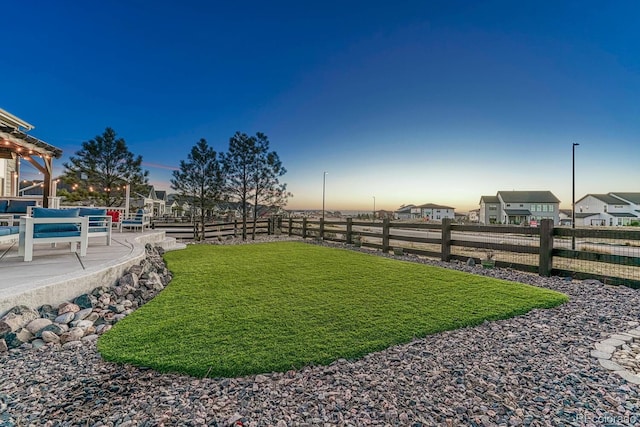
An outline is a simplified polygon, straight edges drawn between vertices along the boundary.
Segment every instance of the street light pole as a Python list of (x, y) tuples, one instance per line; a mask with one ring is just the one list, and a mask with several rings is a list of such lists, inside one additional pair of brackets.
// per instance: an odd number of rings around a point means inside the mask
[[(575, 230), (575, 149), (580, 143), (573, 143), (572, 148), (572, 229)], [(572, 235), (572, 250), (575, 250), (575, 232)]]
[(323, 172), (323, 184), (322, 203), (322, 220), (324, 223), (325, 215), (325, 195), (326, 179), (327, 171)]
[(376, 197), (374, 195), (373, 198), (373, 220), (375, 223), (376, 215), (376, 204), (375, 206), (376, 201)]

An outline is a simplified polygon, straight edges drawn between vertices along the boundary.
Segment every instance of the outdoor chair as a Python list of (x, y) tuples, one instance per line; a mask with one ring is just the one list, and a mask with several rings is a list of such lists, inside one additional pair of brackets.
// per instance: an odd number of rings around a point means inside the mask
[(120, 231), (121, 233), (123, 228), (132, 228), (136, 231), (139, 227), (142, 233), (145, 227), (150, 228), (151, 222), (151, 218), (150, 214), (143, 209), (139, 209), (136, 213), (134, 217), (127, 219), (122, 220), (120, 223)]
[(107, 209), (93, 208), (79, 208), (79, 217), (86, 217), (89, 219), (88, 226), (88, 238), (97, 237), (106, 237), (106, 245), (111, 246), (112, 216), (107, 215)]
[(89, 217), (83, 217), (79, 216), (79, 209), (60, 209), (32, 208), (32, 216), (24, 216), (20, 218), (19, 235), (19, 247), (18, 254), (24, 257), (24, 261), (31, 261), (33, 257), (33, 250), (34, 244), (43, 243), (51, 243), (53, 247), (58, 243), (70, 243), (72, 252), (77, 252), (78, 244), (80, 245), (80, 255), (85, 256), (87, 252), (88, 240)]

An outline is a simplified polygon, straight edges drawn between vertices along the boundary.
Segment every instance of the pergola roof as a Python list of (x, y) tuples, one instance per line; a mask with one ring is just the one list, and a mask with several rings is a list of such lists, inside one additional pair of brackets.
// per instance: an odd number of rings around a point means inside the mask
[(0, 123), (0, 151), (5, 151), (14, 152), (23, 156), (34, 153), (37, 155), (47, 156), (59, 158), (63, 155), (61, 149), (46, 143), (18, 129)]

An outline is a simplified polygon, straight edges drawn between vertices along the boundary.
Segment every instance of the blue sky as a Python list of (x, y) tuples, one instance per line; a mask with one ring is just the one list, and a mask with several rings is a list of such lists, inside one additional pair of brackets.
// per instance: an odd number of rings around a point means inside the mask
[(25, 0), (4, 5), (1, 107), (36, 126), (31, 134), (65, 151), (57, 169), (87, 141), (112, 126), (134, 153), (142, 155), (154, 186), (168, 190), (171, 171), (201, 137), (219, 151), (225, 151), (233, 132), (266, 132), (288, 171), (284, 179), (293, 195), (289, 208), (321, 209), (323, 171), (326, 175), (326, 209), (370, 209), (375, 197), (377, 209), (396, 209), (402, 204), (440, 203), (463, 211), (477, 207), (480, 196), (503, 190), (551, 190), (567, 208), (571, 203), (572, 142), (580, 143), (576, 151), (576, 200), (585, 194), (640, 190), (640, 25), (640, 3), (632, 1), (601, 2), (581, 1), (318, 1), (264, 2), (158, 1), (50, 2)]

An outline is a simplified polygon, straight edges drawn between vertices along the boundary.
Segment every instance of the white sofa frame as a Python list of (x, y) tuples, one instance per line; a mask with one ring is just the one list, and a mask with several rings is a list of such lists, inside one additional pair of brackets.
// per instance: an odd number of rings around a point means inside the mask
[[(24, 262), (32, 261), (34, 244), (46, 243), (50, 243), (54, 245), (57, 243), (71, 243), (71, 252), (77, 252), (78, 244), (80, 245), (80, 256), (86, 256), (88, 244), (89, 217), (35, 218), (28, 216), (24, 216), (20, 218), (19, 235), (19, 256), (24, 256)], [(34, 238), (34, 225), (39, 224), (54, 224), (56, 223), (71, 223), (80, 225), (80, 235), (76, 236), (61, 236)]]

